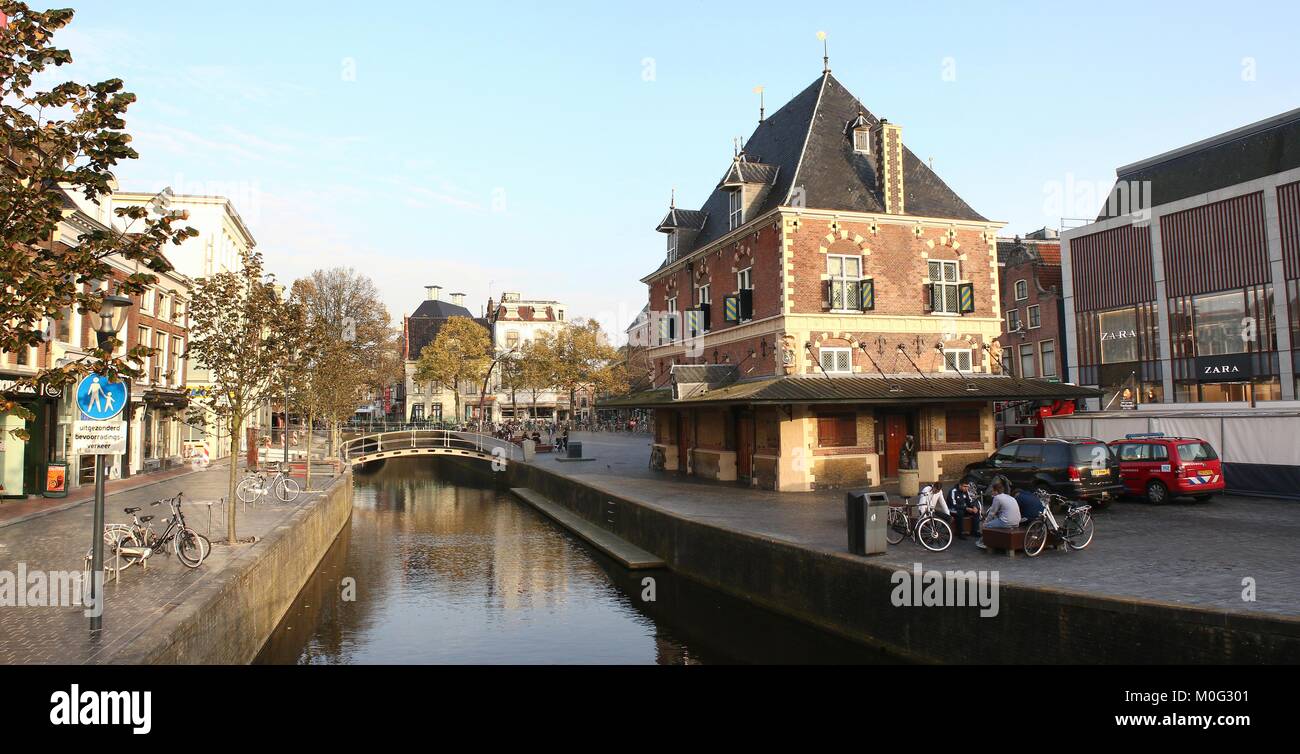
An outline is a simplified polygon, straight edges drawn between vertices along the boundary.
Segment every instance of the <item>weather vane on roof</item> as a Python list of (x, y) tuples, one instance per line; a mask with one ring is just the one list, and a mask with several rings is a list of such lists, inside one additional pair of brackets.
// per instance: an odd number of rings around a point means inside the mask
[(826, 74), (830, 73), (829, 63), (827, 35), (826, 31), (818, 31), (816, 37), (823, 42), (824, 58), (823, 57), (824, 65), (823, 73)]

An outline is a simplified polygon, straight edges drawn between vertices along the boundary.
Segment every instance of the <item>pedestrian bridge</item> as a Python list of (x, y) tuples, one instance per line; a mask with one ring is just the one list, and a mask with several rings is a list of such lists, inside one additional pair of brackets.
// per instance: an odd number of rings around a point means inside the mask
[(521, 454), (518, 448), (510, 442), (486, 435), (445, 430), (404, 430), (373, 434), (348, 440), (341, 447), (341, 456), (344, 461), (354, 467), (386, 459), (413, 456), (448, 456), (468, 458), (498, 463), (517, 459)]

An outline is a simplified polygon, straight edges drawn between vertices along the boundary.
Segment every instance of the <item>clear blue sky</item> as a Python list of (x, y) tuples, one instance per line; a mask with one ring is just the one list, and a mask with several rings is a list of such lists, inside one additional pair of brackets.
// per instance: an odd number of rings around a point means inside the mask
[(427, 283), (465, 292), (473, 310), (503, 290), (568, 301), (575, 316), (597, 317), (618, 333), (646, 301), (640, 278), (655, 268), (663, 255), (663, 237), (653, 231), (676, 185), (681, 206), (697, 207), (727, 167), (734, 136), (748, 136), (757, 119), (756, 85), (766, 86), (769, 113), (815, 79), (821, 71), (820, 29), (829, 34), (832, 71), (877, 115), (903, 125), (905, 142), (978, 211), (1019, 233), (1096, 212), (1118, 166), (1300, 106), (1300, 10), (1295, 2), (1169, 3), (720, 3), (274, 2), (175, 3), (158, 0), (72, 0), (79, 15), (58, 41), (72, 49), (79, 79), (120, 76), (140, 98), (128, 120), (142, 159), (120, 171), (123, 188), (229, 194), (249, 223), (273, 271), (288, 280), (323, 266), (354, 266), (376, 279), (395, 318), (417, 306)]

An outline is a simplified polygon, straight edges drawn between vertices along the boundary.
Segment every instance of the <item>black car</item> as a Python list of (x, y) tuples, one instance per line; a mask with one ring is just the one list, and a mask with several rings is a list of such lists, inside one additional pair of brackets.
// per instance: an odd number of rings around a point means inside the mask
[(964, 473), (982, 486), (989, 485), (996, 476), (1005, 476), (1013, 486), (1035, 491), (1041, 497), (1049, 491), (1071, 499), (1082, 500), (1103, 505), (1123, 493), (1118, 460), (1109, 446), (1100, 440), (1088, 438), (1028, 438), (1014, 441), (1000, 449), (987, 459), (967, 466)]

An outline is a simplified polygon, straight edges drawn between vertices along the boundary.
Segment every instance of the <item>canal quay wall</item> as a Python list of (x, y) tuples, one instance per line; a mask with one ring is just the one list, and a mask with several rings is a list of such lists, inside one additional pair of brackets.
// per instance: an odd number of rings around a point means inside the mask
[[(1300, 620), (1287, 616), (1250, 614), (1035, 586), (999, 583), (997, 616), (981, 617), (980, 607), (897, 607), (892, 603), (898, 566), (736, 530), (666, 510), (583, 479), (578, 480), (529, 464), (516, 462), (495, 479), (499, 486), (528, 488), (635, 545), (661, 557), (674, 572), (771, 610), (881, 649), (904, 660), (926, 663), (1233, 664), (1295, 663), (1300, 657)], [(959, 569), (998, 569), (998, 558), (988, 556)]]
[(299, 507), (252, 545), (240, 546), (249, 548), (228, 576), (197, 585), (194, 591), (185, 595), (185, 602), (112, 657), (101, 661), (116, 664), (251, 664), (351, 517), (353, 497), (353, 476), (350, 470), (335, 478), (330, 486), (309, 502)]

